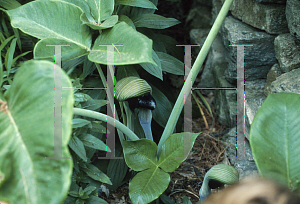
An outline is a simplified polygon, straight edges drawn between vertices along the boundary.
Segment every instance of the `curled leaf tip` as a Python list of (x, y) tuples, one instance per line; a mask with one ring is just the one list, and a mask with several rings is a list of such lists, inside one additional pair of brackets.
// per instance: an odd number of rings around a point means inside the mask
[[(224, 164), (220, 164), (213, 166), (206, 174), (204, 178), (203, 183), (200, 189), (199, 194), (202, 203), (205, 200), (210, 193), (213, 186), (214, 186), (218, 187), (221, 183), (222, 185), (226, 184), (230, 185), (235, 183), (239, 181), (239, 174), (237, 170), (233, 167), (229, 165)], [(218, 185), (214, 185), (211, 183), (218, 184), (220, 184)]]

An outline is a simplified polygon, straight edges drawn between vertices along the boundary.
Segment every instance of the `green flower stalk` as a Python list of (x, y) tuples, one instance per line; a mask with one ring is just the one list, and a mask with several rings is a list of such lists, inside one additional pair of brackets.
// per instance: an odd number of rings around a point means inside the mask
[(191, 91), (191, 80), (193, 84), (207, 55), (214, 40), (226, 16), (233, 1), (234, 0), (226, 0), (223, 5), (210, 31), (198, 55), (190, 72), (187, 77), (184, 85), (179, 95), (170, 115), (167, 123), (161, 138), (158, 145), (158, 156), (160, 155), (161, 149), (162, 146), (167, 139), (173, 132), (174, 130), (180, 114), (184, 105), (184, 96), (187, 96)]

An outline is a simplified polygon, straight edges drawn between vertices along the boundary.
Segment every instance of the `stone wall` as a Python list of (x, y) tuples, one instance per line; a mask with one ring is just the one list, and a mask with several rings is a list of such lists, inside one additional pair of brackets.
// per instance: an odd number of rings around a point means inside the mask
[[(289, 92), (300, 93), (300, 0), (234, 0), (231, 6), (230, 11), (225, 19), (209, 53), (206, 60), (199, 84), (193, 84), (198, 87), (231, 88), (236, 88), (236, 53), (237, 47), (228, 45), (240, 44), (253, 46), (245, 46), (244, 53), (245, 85), (245, 90), (246, 138), (248, 138), (251, 123), (257, 111), (269, 94), (280, 92)], [(195, 0), (191, 10), (189, 23), (191, 27), (190, 34), (192, 44), (203, 44), (211, 26), (215, 19), (222, 5), (225, 0)], [(202, 94), (208, 94), (213, 91), (214, 97), (214, 104), (220, 123), (233, 128), (231, 132), (232, 137), (236, 135), (236, 90), (223, 90), (202, 90)], [(253, 160), (249, 159), (245, 161), (233, 160), (230, 161), (239, 171), (242, 177), (252, 174), (255, 167)], [(248, 141), (246, 141), (246, 151), (250, 158), (251, 154)], [(231, 150), (227, 154), (232, 156), (235, 152)], [(232, 139), (227, 142), (236, 143)], [(246, 173), (248, 168), (251, 173)]]

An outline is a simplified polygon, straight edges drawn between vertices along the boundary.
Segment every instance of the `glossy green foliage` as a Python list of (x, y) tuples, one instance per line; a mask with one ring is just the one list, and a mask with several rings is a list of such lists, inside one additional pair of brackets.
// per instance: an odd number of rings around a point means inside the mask
[(129, 167), (136, 171), (141, 171), (129, 182), (129, 194), (133, 203), (149, 203), (160, 196), (165, 191), (169, 184), (170, 180), (170, 176), (168, 173), (172, 172), (177, 169), (182, 162), (187, 158), (189, 152), (193, 146), (195, 140), (200, 133), (189, 133), (179, 133), (171, 135), (165, 142), (162, 147), (162, 150), (159, 158), (157, 158), (157, 145), (153, 141), (146, 139), (142, 139), (134, 141), (125, 141), (123, 146), (125, 159), (126, 162)]
[(300, 119), (300, 105), (299, 107), (300, 99), (300, 95), (295, 93), (278, 93), (274, 94), (270, 94), (260, 108), (256, 114), (250, 129), (250, 144), (257, 167), (261, 176), (264, 177), (269, 178), (282, 183), (291, 189), (300, 191), (300, 147), (300, 125), (299, 127)]
[[(21, 66), (15, 76), (13, 83), (2, 98), (2, 105), (7, 102), (7, 111), (0, 111), (0, 122), (1, 126), (0, 131), (0, 200), (5, 200), (11, 203), (54, 204), (61, 203), (66, 196), (70, 185), (70, 180), (73, 166), (71, 156), (69, 152), (68, 145), (71, 133), (73, 112), (72, 110), (74, 101), (73, 93), (72, 89), (62, 91), (62, 109), (64, 113), (62, 116), (62, 147), (60, 157), (55, 159), (45, 159), (48, 157), (54, 157), (54, 91), (54, 80), (53, 63), (45, 61), (28, 61)], [(71, 82), (64, 72), (62, 72), (62, 86), (67, 87), (71, 87)], [(62, 160), (61, 156), (70, 158)]]

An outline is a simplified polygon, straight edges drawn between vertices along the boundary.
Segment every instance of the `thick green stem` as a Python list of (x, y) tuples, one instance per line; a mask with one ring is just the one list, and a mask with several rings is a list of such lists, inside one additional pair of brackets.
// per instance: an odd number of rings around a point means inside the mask
[(123, 124), (117, 120), (109, 116), (102, 113), (97, 112), (89, 110), (77, 108), (73, 108), (73, 110), (74, 114), (92, 118), (96, 119), (109, 123), (109, 124), (114, 126), (119, 130), (121, 131), (130, 138), (130, 140), (134, 141), (139, 139), (138, 136)]
[(165, 142), (168, 137), (172, 134), (181, 112), (184, 104), (184, 95), (188, 96), (189, 93), (190, 95), (191, 87), (191, 82), (190, 84), (191, 80), (193, 84), (205, 59), (214, 40), (226, 16), (233, 1), (234, 0), (226, 0), (223, 5), (222, 8), (219, 13), (204, 43), (190, 72), (180, 93), (174, 106), (169, 118), (166, 126), (163, 133), (158, 145), (158, 156), (159, 156), (161, 149), (162, 144)]

